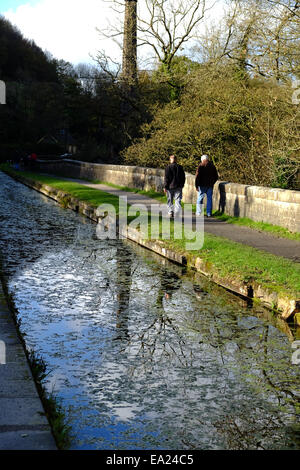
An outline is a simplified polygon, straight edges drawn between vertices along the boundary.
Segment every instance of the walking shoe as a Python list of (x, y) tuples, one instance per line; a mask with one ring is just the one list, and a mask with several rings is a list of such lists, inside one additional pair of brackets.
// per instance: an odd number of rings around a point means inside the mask
[(170, 212), (169, 215), (170, 218), (174, 218), (174, 212)]
[(207, 214), (207, 217), (211, 217), (211, 214)]

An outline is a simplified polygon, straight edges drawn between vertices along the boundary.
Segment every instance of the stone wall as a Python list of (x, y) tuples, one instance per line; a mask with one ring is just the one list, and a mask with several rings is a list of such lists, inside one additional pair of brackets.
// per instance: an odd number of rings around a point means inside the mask
[[(293, 232), (300, 232), (300, 191), (296, 191), (238, 184), (218, 181), (214, 188), (214, 209), (218, 209), (229, 215), (243, 217), (248, 217), (253, 220), (266, 222), (284, 227)], [(152, 189), (159, 192), (163, 191), (164, 170), (131, 166), (126, 166), (80, 162), (68, 159), (59, 161), (38, 161), (38, 171), (74, 178), (80, 178), (112, 183), (122, 186), (147, 190)], [(194, 185), (194, 176), (187, 173), (183, 196), (183, 202), (196, 203), (197, 194)]]

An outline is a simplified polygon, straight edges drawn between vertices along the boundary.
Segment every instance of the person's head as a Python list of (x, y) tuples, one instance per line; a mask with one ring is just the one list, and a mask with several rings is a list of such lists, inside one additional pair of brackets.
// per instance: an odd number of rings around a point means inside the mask
[(175, 155), (171, 155), (170, 158), (170, 162), (171, 164), (176, 162), (177, 160)]
[(206, 166), (208, 164), (209, 160), (209, 159), (208, 155), (205, 154), (201, 156), (201, 165)]

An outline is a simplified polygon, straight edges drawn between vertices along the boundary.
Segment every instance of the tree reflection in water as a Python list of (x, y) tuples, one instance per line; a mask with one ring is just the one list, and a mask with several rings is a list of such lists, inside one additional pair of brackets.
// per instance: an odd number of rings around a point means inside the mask
[[(253, 404), (245, 401), (238, 407), (233, 405), (234, 411), (224, 414), (223, 418), (213, 422), (213, 426), (225, 439), (228, 448), (241, 450), (248, 449), (263, 449), (270, 448), (270, 440), (275, 448), (300, 448), (300, 409), (299, 368), (286, 363), (285, 348), (278, 340), (274, 334), (275, 328), (267, 322), (243, 330), (239, 317), (227, 311), (225, 320), (222, 315), (215, 314), (208, 322), (206, 317), (202, 317), (190, 322), (189, 327), (201, 334), (202, 340), (205, 344), (209, 343), (216, 348), (225, 367), (229, 373), (233, 371), (248, 385), (253, 394)], [(198, 300), (203, 302), (209, 295), (208, 291), (196, 285), (195, 289)], [(255, 401), (258, 396), (265, 398), (265, 406), (259, 406)], [(190, 447), (198, 448), (197, 443), (188, 442), (184, 437), (183, 442)], [(286, 434), (282, 433), (282, 429), (286, 429)], [(273, 323), (279, 323), (275, 318)]]
[[(225, 440), (229, 449), (262, 449), (269, 448), (271, 440), (276, 448), (299, 448), (299, 370), (291, 365), (286, 365), (285, 349), (278, 342), (278, 338), (273, 335), (275, 328), (267, 322), (262, 323), (254, 322), (251, 327), (243, 315), (247, 312), (255, 315), (255, 309), (249, 308), (249, 304), (245, 301), (243, 310), (238, 316), (235, 308), (224, 311), (222, 297), (216, 303), (214, 311), (207, 309), (207, 305), (211, 306), (212, 296), (216, 300), (216, 293), (204, 280), (199, 286), (199, 277), (194, 285), (195, 298), (191, 305), (182, 298), (182, 309), (188, 312), (178, 325), (172, 304), (173, 295), (177, 292), (180, 297), (185, 270), (179, 274), (161, 267), (159, 272), (151, 275), (152, 283), (147, 285), (147, 291), (153, 293), (153, 307), (157, 314), (148, 325), (143, 327), (141, 332), (128, 339), (128, 349), (132, 341), (140, 346), (135, 349), (136, 368), (131, 369), (132, 374), (141, 373), (141, 368), (149, 373), (160, 362), (178, 363), (183, 367), (190, 370), (190, 380), (192, 380), (194, 365), (199, 375), (206, 365), (193, 364), (194, 353), (187, 347), (186, 332), (197, 335), (199, 346), (211, 347), (228, 375), (236, 374), (249, 387), (253, 394), (253, 403), (249, 403), (249, 396), (242, 400), (237, 401), (238, 407), (234, 403), (237, 398), (233, 396), (233, 411), (221, 413), (220, 419), (214, 421), (210, 424)], [(182, 429), (182, 443), (190, 448), (199, 448), (199, 444), (188, 439)], [(257, 397), (263, 397), (266, 406), (262, 406)], [(126, 301), (130, 296), (130, 286), (126, 292)], [(284, 437), (282, 429), (286, 429), (286, 441)]]
[(118, 305), (116, 315), (116, 324), (117, 336), (113, 339), (118, 340), (128, 340), (129, 338), (128, 326), (129, 310), (130, 296), (132, 276), (132, 252), (124, 245), (118, 244), (116, 251), (116, 264), (117, 294), (116, 294)]

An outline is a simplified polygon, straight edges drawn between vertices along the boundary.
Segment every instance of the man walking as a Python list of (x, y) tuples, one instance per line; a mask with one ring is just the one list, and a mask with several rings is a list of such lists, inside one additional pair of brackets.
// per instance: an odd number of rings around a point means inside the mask
[(170, 164), (166, 167), (165, 172), (164, 187), (164, 191), (167, 195), (167, 203), (169, 216), (172, 217), (180, 212), (181, 208), (182, 190), (184, 186), (185, 182), (185, 173), (182, 166), (178, 164), (177, 165), (176, 156), (172, 155), (170, 157)]
[(195, 180), (195, 184), (198, 194), (196, 209), (196, 215), (201, 215), (201, 211), (205, 194), (207, 195), (207, 216), (211, 218), (212, 212), (212, 203), (213, 187), (215, 183), (218, 179), (218, 173), (214, 164), (209, 159), (208, 155), (202, 155), (200, 164), (197, 170)]

